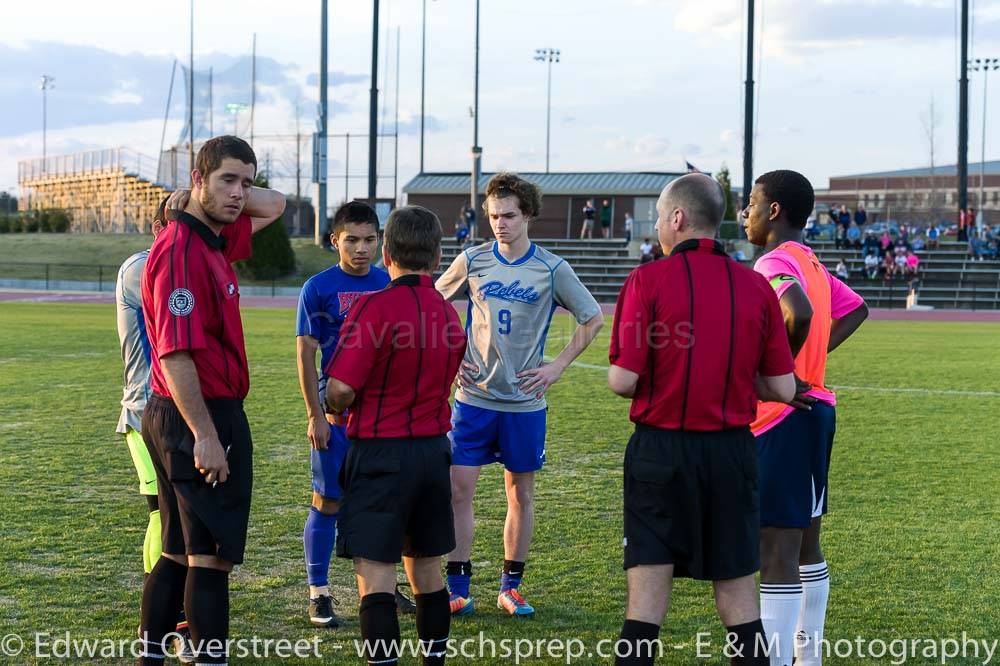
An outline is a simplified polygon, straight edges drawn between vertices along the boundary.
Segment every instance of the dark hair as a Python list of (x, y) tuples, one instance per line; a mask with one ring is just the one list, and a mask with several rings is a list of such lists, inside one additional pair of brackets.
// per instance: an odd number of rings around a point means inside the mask
[(511, 172), (501, 172), (492, 177), (486, 186), (483, 204), (483, 210), (488, 214), (486, 199), (492, 196), (498, 199), (514, 196), (518, 199), (519, 208), (524, 216), (531, 218), (536, 218), (541, 210), (541, 191), (536, 185)]
[(210, 139), (204, 143), (198, 152), (195, 161), (195, 167), (205, 180), (212, 172), (218, 169), (225, 158), (234, 158), (246, 164), (253, 164), (256, 173), (257, 161), (254, 151), (246, 141), (235, 136), (223, 135)]
[(330, 228), (330, 234), (339, 235), (344, 229), (346, 223), (363, 224), (368, 224), (372, 225), (377, 233), (380, 225), (378, 216), (374, 209), (367, 203), (363, 201), (356, 200), (343, 203), (335, 212)]
[(163, 198), (159, 204), (153, 219), (153, 222), (159, 222), (164, 225), (167, 223), (166, 209), (166, 205), (170, 197), (168, 195)]
[(809, 215), (813, 209), (815, 201), (814, 191), (809, 181), (800, 173), (789, 170), (778, 170), (761, 174), (754, 183), (761, 186), (761, 191), (768, 202), (778, 203), (790, 225), (799, 229), (804, 228)]
[(439, 218), (430, 210), (421, 206), (411, 205), (394, 209), (386, 222), (384, 233), (384, 246), (392, 262), (404, 269), (414, 271), (430, 271), (435, 268), (440, 256), (442, 235), (442, 228)]

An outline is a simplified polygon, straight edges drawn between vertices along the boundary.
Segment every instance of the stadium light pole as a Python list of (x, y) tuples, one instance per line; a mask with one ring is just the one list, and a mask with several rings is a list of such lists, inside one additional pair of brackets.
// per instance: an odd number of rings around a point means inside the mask
[(964, 211), (968, 205), (968, 66), (969, 18), (969, 0), (962, 0), (961, 5), (960, 36), (960, 55), (959, 110), (957, 172), (958, 200), (959, 210)]
[(377, 76), (378, 60), (379, 0), (374, 0), (373, 5), (372, 59), (371, 73), (369, 131), (368, 198), (371, 206), (375, 208), (377, 191), (377, 107), (378, 99)]
[[(747, 0), (748, 9), (747, 20), (747, 35), (746, 72), (744, 98), (745, 105), (744, 114), (743, 161), (743, 193), (742, 205), (745, 209), (748, 202), (753, 182), (753, 134), (754, 82), (753, 78), (754, 54), (754, 17), (755, 11), (754, 0)], [(737, 225), (739, 238), (745, 238), (745, 232), (742, 225)]]
[(427, 0), (422, 0), (422, 28), (421, 51), (421, 74), (420, 141), (419, 168), (419, 173), (424, 173), (425, 135), (425, 81), (426, 59), (426, 22)]
[(193, 123), (194, 89), (193, 50), (194, 22), (194, 0), (190, 1), (190, 30), (189, 53), (189, 102), (188, 113), (189, 135), (189, 177), (194, 168), (195, 163), (194, 146), (194, 127)]
[(44, 174), (47, 170), (46, 166), (47, 148), (47, 90), (54, 88), (54, 77), (43, 74), (41, 80), (40, 88), (42, 92), (43, 104), (43, 124), (43, 140), (42, 163), (42, 171)]
[[(478, 189), (478, 182), (480, 177), (482, 149), (479, 145), (478, 136), (479, 122), (479, 55), (480, 33), (480, 0), (476, 0), (475, 11), (475, 56), (474, 79), (474, 105), (473, 109), (474, 131), (472, 151), (472, 157), (473, 161), (470, 181), (470, 202), (474, 213), (478, 216), (479, 212)], [(472, 240), (474, 235), (473, 229), (469, 229), (469, 239)]]
[(560, 49), (544, 48), (535, 50), (534, 60), (548, 63), (547, 90), (546, 140), (546, 161), (545, 172), (549, 174), (550, 168), (550, 142), (551, 98), (552, 64), (560, 62)]
[(985, 198), (984, 184), (985, 170), (986, 122), (987, 122), (987, 91), (988, 75), (989, 71), (1000, 69), (1000, 58), (977, 58), (969, 61), (969, 69), (975, 72), (982, 71), (984, 76), (982, 133), (979, 192), (979, 203), (978, 207), (981, 215), (985, 218), (984, 208)]

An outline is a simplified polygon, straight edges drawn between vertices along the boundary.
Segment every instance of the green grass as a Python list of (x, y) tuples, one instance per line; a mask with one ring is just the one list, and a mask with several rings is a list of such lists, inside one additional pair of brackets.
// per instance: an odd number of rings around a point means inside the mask
[[(78, 280), (95, 281), (102, 279), (113, 287), (117, 269), (125, 259), (137, 252), (150, 246), (152, 237), (144, 234), (0, 234), (0, 278), (45, 279), (45, 264), (50, 264), (49, 278), (53, 280)], [(292, 238), (291, 243), (296, 255), (297, 272), (276, 281), (278, 285), (299, 286), (309, 277), (337, 262), (337, 255), (314, 245), (311, 238)], [(244, 284), (258, 284), (251, 280), (240, 280)], [(259, 284), (272, 284), (267, 280)]]
[[(829, 378), (832, 385), (990, 392), (984, 396), (884, 392), (866, 389), (840, 391), (830, 513), (825, 525), (824, 548), (834, 577), (827, 634), (830, 639), (882, 638), (1000, 637), (996, 598), (1000, 585), (1000, 500), (997, 495), (1000, 454), (995, 433), (1000, 398), (995, 394), (999, 325), (871, 322), (830, 359)], [(0, 634), (71, 631), (77, 637), (131, 640), (137, 625), (145, 509), (126, 448), (115, 432), (122, 375), (111, 306), (0, 303)], [(504, 617), (492, 605), (503, 555), (501, 533), (505, 507), (499, 468), (483, 474), (478, 494), (473, 589), (480, 603), (476, 616), (453, 622), (452, 637), (582, 639), (590, 646), (617, 635), (624, 612), (624, 577), (621, 567), (621, 459), (630, 430), (626, 402), (608, 393), (600, 370), (574, 366), (552, 390), (547, 464), (537, 480), (537, 529), (523, 589), (539, 613), (529, 622)], [(283, 660), (279, 663), (353, 663), (351, 641), (358, 637), (356, 588), (347, 562), (334, 561), (332, 578), (346, 627), (317, 633), (305, 621), (306, 590), (300, 538), (310, 496), (308, 446), (294, 366), (293, 311), (247, 309), (244, 315), (253, 380), (247, 406), (255, 441), (255, 492), (247, 559), (232, 577), (232, 635), (238, 637), (306, 639), (319, 634), (325, 661)], [(728, 663), (719, 658), (695, 660), (696, 633), (709, 630), (717, 647), (722, 639), (708, 584), (679, 580), (661, 637), (674, 647), (660, 663)], [(550, 354), (568, 339), (571, 322), (565, 316), (553, 323)], [(606, 364), (606, 331), (580, 361), (596, 365)], [(412, 618), (400, 621), (404, 636), (416, 635)], [(487, 664), (513, 663), (499, 658), (473, 662)], [(564, 659), (542, 659), (530, 663), (563, 663)], [(601, 663), (596, 657), (573, 663)]]

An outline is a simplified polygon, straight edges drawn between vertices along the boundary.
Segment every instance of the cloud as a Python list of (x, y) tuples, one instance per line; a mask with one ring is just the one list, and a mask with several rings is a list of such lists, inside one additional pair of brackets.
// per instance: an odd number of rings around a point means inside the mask
[[(366, 83), (370, 83), (370, 74), (360, 74), (343, 72), (331, 70), (328, 74), (328, 86), (336, 86)], [(319, 83), (319, 74), (314, 72), (307, 75), (305, 81), (306, 85), (316, 87)]]

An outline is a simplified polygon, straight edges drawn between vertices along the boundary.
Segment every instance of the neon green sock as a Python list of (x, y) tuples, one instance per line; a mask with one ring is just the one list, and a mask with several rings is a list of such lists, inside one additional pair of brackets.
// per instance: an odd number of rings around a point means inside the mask
[(160, 557), (162, 548), (162, 544), (160, 510), (150, 512), (143, 545), (143, 558), (144, 572), (149, 574)]

